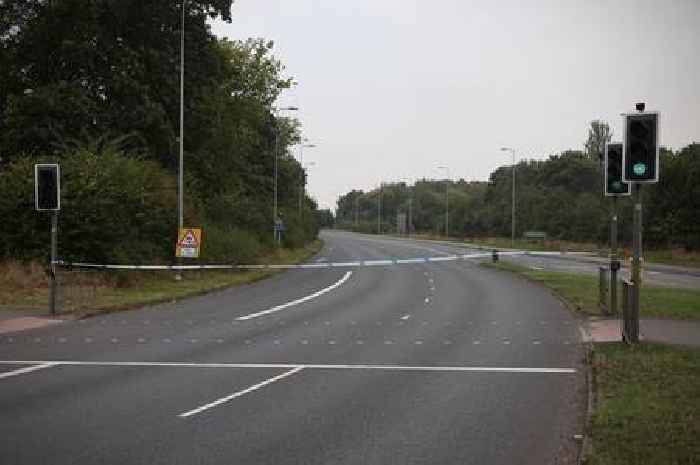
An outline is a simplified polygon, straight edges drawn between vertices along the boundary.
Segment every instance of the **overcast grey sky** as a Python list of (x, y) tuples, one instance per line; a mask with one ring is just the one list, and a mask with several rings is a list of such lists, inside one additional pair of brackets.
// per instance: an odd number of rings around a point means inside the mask
[(509, 162), (509, 156), (498, 148), (505, 145), (515, 148), (520, 158), (543, 158), (570, 148), (582, 148), (590, 119), (602, 119), (611, 123), (615, 140), (621, 136), (620, 112), (633, 110), (635, 101), (647, 101), (647, 109), (661, 111), (661, 144), (676, 150), (700, 138), (700, 0), (553, 1), (385, 0), (235, 0), (233, 23), (212, 23), (214, 34), (235, 39), (258, 37), (275, 40), (275, 52), (299, 84), (283, 95), (279, 105), (298, 105), (305, 135), (319, 147), (305, 150), (304, 160), (317, 162), (309, 171), (309, 191), (323, 207), (334, 208), (338, 196), (354, 188), (371, 189), (383, 181), (411, 181), (423, 177), (445, 178), (436, 166), (449, 165), (452, 177), (485, 180), (496, 167)]

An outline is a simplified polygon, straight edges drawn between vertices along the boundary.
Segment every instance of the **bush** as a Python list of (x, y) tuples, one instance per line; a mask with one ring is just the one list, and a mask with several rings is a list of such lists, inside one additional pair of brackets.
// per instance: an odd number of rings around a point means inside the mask
[(33, 165), (38, 162), (58, 162), (61, 166), (62, 208), (59, 215), (59, 258), (72, 261), (121, 262), (137, 262), (164, 261), (173, 256), (176, 226), (176, 180), (156, 163), (128, 157), (110, 148), (100, 153), (83, 149), (52, 159), (34, 157), (21, 158), (7, 166), (0, 174), (0, 215), (3, 219), (3, 239), (0, 245), (0, 259), (11, 258), (26, 260), (44, 258), (48, 255), (50, 235), (50, 213), (34, 211), (34, 192)]
[(238, 229), (233, 229), (223, 228), (210, 224), (204, 226), (203, 235), (201, 257), (202, 261), (209, 263), (215, 262), (224, 263), (252, 263), (261, 252), (261, 245), (256, 236), (249, 232)]

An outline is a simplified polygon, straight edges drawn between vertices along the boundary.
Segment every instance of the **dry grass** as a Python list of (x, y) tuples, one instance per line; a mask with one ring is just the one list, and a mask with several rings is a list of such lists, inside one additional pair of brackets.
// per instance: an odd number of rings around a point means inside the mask
[[(60, 270), (57, 274), (58, 286), (57, 305), (61, 313), (76, 313), (81, 314), (136, 307), (147, 304), (192, 296), (227, 287), (251, 283), (276, 273), (269, 270), (233, 271), (184, 271), (182, 281), (175, 281), (173, 271), (111, 271), (89, 270)], [(30, 311), (39, 314), (47, 312), (49, 283), (43, 267), (37, 263), (23, 264), (13, 261), (0, 264), (0, 311)], [(305, 247), (293, 250), (281, 249), (258, 260), (264, 263), (296, 263), (306, 260), (321, 249), (322, 243), (317, 241)]]

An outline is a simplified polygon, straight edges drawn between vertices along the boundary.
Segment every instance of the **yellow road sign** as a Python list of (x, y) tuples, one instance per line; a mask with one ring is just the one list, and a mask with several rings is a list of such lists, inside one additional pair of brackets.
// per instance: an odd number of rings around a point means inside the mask
[(179, 230), (178, 241), (176, 245), (176, 258), (198, 258), (200, 254), (201, 244), (201, 228), (183, 228)]

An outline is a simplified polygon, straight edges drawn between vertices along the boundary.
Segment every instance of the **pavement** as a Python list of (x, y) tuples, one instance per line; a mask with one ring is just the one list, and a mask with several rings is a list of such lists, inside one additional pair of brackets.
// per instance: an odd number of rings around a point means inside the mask
[[(690, 321), (659, 319), (640, 319), (640, 340), (650, 342), (678, 345), (700, 347), (700, 321)], [(621, 342), (621, 332), (622, 322), (618, 319), (589, 319), (584, 338), (592, 342)]]
[[(575, 463), (579, 447), (573, 436), (581, 433), (586, 399), (584, 356), (579, 320), (545, 289), (509, 274), (479, 266), (475, 261), (448, 262), (344, 269), (290, 270), (263, 281), (181, 301), (0, 334), (0, 463), (17, 464), (169, 464), (453, 464), (526, 464)], [(448, 246), (325, 231), (325, 247), (316, 260), (333, 261), (447, 255), (456, 251)]]

